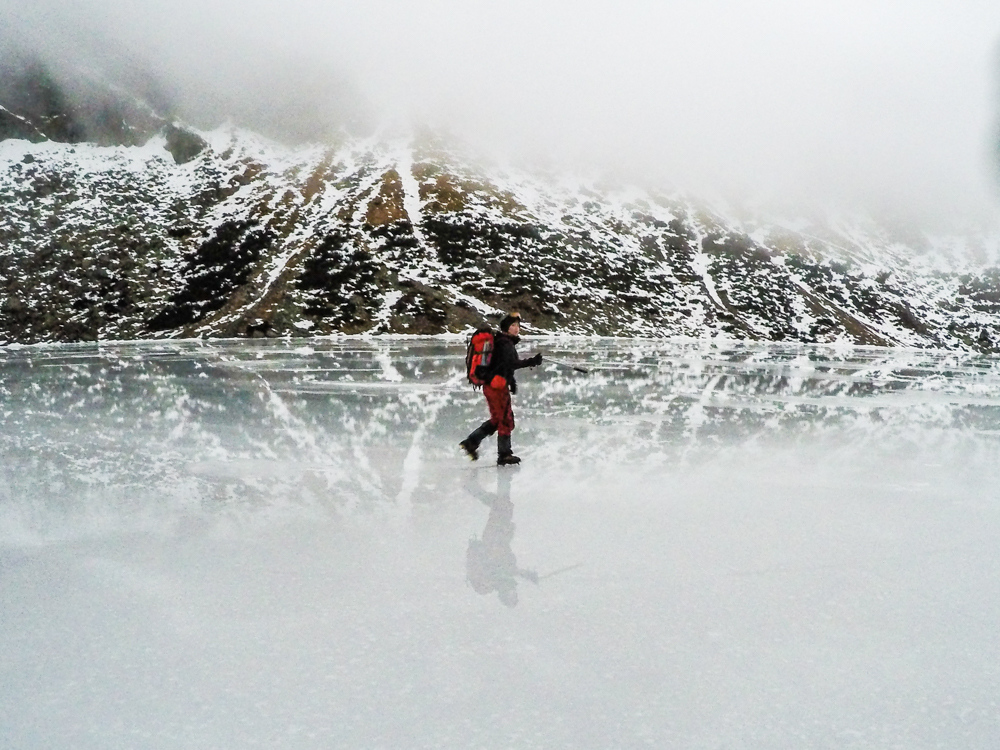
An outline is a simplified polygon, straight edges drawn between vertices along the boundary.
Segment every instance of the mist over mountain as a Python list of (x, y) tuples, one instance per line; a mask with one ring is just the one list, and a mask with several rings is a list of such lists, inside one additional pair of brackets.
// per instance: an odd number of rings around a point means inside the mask
[(227, 120), (279, 140), (321, 140), (346, 128), (354, 135), (419, 125), (454, 134), (478, 153), (529, 168), (550, 167), (555, 171), (594, 170), (652, 189), (675, 189), (792, 209), (833, 206), (953, 229), (996, 219), (997, 49), (1000, 32), (1000, 6), (977, 0), (957, 5), (939, 0), (825, 3), (811, 2), (584, 2), (570, 9), (558, 2), (513, 2), (493, 7), (447, 0), (431, 3), (322, 3), (309, 0), (195, 3), (188, 0), (130, 3), (119, 0), (4, 0), (0, 8), (14, 34), (50, 62), (76, 57), (125, 79), (138, 69), (152, 72), (184, 120), (208, 130)]
[[(193, 7), (152, 3), (141, 12), (113, 1), (69, 5), (48, 1), (30, 6), (7, 3), (0, 81), (0, 284), (0, 337), (21, 342), (174, 336), (293, 335), (340, 332), (457, 333), (515, 305), (529, 315), (536, 330), (952, 347), (994, 351), (1000, 301), (996, 209), (989, 186), (996, 125), (985, 89), (976, 96), (959, 80), (941, 100), (945, 71), (909, 70), (919, 87), (900, 86), (902, 67), (836, 71), (805, 47), (826, 19), (830, 38), (820, 49), (842, 64), (840, 45), (852, 41), (857, 66), (923, 48), (935, 3), (920, 4), (896, 37), (880, 38), (894, 14), (865, 12), (848, 34), (839, 15), (809, 15), (787, 7), (757, 17), (740, 4), (721, 27), (683, 2), (671, 7), (674, 34), (684, 27), (705, 45), (675, 41), (692, 59), (663, 78), (648, 63), (675, 61), (628, 43), (653, 38), (631, 21), (669, 17), (630, 6), (616, 16), (597, 3), (570, 17), (547, 5), (485, 16), (448, 4), (414, 10), (376, 2), (367, 12), (308, 4)], [(967, 50), (958, 56), (966, 74), (991, 56), (982, 23), (995, 15), (982, 8), (953, 13), (936, 27), (939, 38)], [(769, 56), (738, 41), (748, 31), (793, 34)], [(845, 87), (863, 72), (874, 100), (860, 106), (863, 89)], [(809, 71), (766, 78), (794, 57)], [(560, 18), (569, 28), (544, 41)], [(904, 104), (878, 98), (891, 89)], [(795, 102), (781, 100), (798, 83)], [(921, 111), (903, 127), (897, 118)]]
[[(106, 2), (67, 4), (43, 0), (39, 4), (0, 3), (0, 8), (10, 23), (0, 30), (0, 67), (4, 74), (0, 85), (8, 98), (25, 78), (25, 72), (41, 73), (50, 78), (71, 105), (90, 107), (107, 94), (101, 88), (110, 88), (118, 97), (133, 98), (164, 119), (180, 119), (196, 127), (211, 129), (225, 123), (250, 128), (268, 137), (289, 143), (329, 140), (347, 130), (370, 133), (375, 122), (362, 97), (327, 60), (290, 51), (282, 53), (262, 49), (250, 39), (233, 39), (230, 23), (208, 22), (197, 14), (186, 18), (182, 7), (175, 8), (178, 25), (173, 34), (149, 36), (118, 27), (125, 12)], [(233, 20), (245, 14), (234, 9)]]

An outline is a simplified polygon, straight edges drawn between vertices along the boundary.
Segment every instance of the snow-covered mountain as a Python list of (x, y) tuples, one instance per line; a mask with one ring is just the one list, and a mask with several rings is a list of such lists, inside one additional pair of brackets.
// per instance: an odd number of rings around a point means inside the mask
[(464, 331), (508, 309), (519, 309), (535, 331), (632, 336), (722, 336), (744, 339), (995, 350), (1000, 319), (1000, 274), (997, 239), (943, 239), (914, 234), (902, 237), (868, 222), (839, 220), (778, 222), (738, 218), (678, 194), (659, 194), (477, 165), (431, 135), (402, 139), (345, 139), (337, 145), (284, 146), (232, 126), (207, 133), (176, 125), (135, 101), (89, 109), (76, 128), (70, 115), (7, 97), (0, 110), (0, 341), (29, 342), (166, 337), (288, 336), (370, 332), (431, 334)]

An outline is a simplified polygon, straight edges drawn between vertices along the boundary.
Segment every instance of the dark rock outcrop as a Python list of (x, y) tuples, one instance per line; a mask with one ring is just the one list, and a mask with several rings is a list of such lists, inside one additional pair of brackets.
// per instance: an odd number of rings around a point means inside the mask
[(186, 164), (195, 158), (208, 147), (208, 143), (198, 135), (175, 124), (168, 124), (163, 130), (166, 140), (165, 148), (173, 157), (176, 164)]

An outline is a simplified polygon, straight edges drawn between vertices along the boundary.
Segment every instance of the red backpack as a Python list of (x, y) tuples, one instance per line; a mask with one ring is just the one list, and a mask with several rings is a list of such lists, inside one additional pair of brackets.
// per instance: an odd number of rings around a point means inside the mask
[(468, 380), (476, 388), (482, 387), (486, 383), (494, 347), (494, 332), (487, 328), (481, 328), (474, 333), (470, 340), (467, 348), (466, 369)]

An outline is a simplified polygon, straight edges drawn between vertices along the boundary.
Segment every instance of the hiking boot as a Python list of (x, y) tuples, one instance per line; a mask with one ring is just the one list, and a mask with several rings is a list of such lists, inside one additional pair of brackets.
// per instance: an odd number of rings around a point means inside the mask
[(513, 465), (521, 463), (519, 457), (513, 455), (511, 447), (511, 440), (510, 435), (498, 436), (498, 454), (497, 465)]
[(473, 461), (478, 460), (478, 447), (484, 439), (496, 432), (496, 428), (490, 421), (486, 421), (477, 428), (464, 440), (458, 444)]
[(459, 443), (459, 445), (472, 461), (478, 460), (478, 446), (468, 439), (465, 439)]

